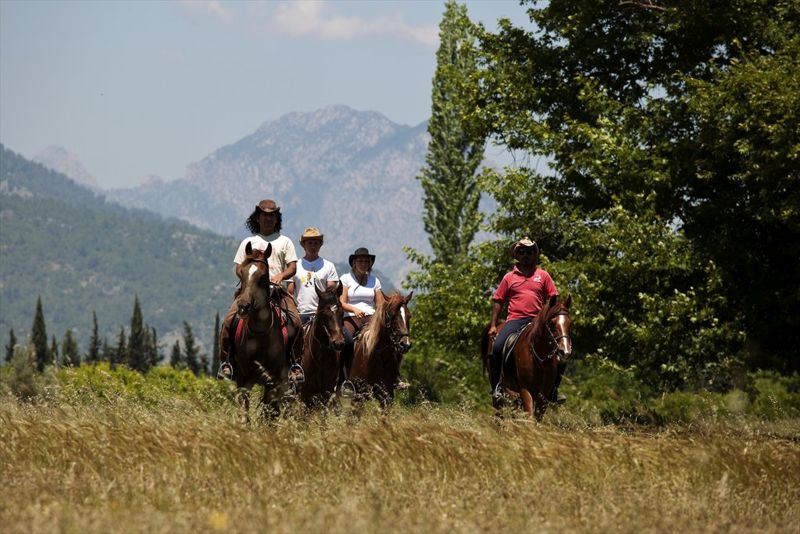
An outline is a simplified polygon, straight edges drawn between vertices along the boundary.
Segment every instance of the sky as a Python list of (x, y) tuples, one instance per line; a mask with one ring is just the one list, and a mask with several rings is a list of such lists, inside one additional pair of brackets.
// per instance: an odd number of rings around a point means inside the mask
[[(169, 180), (182, 177), (187, 165), (252, 133), (264, 122), (291, 112), (306, 112), (341, 103), (357, 110), (378, 111), (396, 123), (415, 126), (428, 118), (440, 19), (445, 1), (152, 1), (0, 0), (0, 143), (30, 159), (49, 146), (60, 146), (75, 154), (103, 188), (131, 187), (153, 175)], [(495, 30), (499, 17), (507, 17), (518, 26), (531, 27), (518, 0), (474, 0), (465, 2), (471, 19)]]

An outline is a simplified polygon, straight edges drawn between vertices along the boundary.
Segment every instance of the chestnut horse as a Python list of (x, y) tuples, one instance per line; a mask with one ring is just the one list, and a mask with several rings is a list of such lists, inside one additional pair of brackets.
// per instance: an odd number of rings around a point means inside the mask
[[(523, 329), (511, 354), (507, 358), (503, 354), (504, 362), (502, 368), (502, 384), (505, 389), (520, 396), (525, 412), (540, 421), (543, 417), (555, 385), (559, 362), (567, 363), (572, 353), (572, 343), (570, 335), (571, 322), (569, 312), (572, 300), (571, 295), (563, 302), (559, 302), (557, 296), (551, 297), (534, 321)], [(484, 369), (490, 376), (492, 349), (488, 336), (488, 325), (481, 340)], [(497, 412), (502, 406), (502, 398), (492, 402)], [(503, 327), (501, 322), (498, 326), (498, 331)]]
[(254, 250), (249, 242), (246, 246), (246, 259), (237, 267), (236, 272), (242, 283), (242, 289), (237, 298), (239, 322), (236, 326), (235, 334), (231, 339), (235, 371), (234, 378), (239, 389), (239, 398), (242, 410), (243, 421), (249, 421), (249, 392), (255, 384), (262, 384), (264, 391), (261, 402), (265, 409), (265, 416), (274, 417), (280, 413), (280, 402), (287, 389), (288, 365), (286, 355), (286, 347), (279, 309), (269, 296), (274, 287), (270, 280), (267, 258), (271, 255), (272, 248), (269, 244), (265, 252)]
[(300, 354), (305, 375), (305, 381), (300, 390), (300, 397), (308, 407), (328, 403), (337, 388), (341, 359), (341, 351), (344, 346), (343, 323), (343, 312), (339, 299), (343, 286), (339, 283), (336, 288), (321, 290), (315, 287), (319, 299), (316, 313), (302, 336), (302, 348), (298, 347), (294, 354)]
[(359, 397), (363, 400), (364, 396), (370, 395), (376, 396), (385, 412), (390, 406), (394, 396), (394, 391), (399, 375), (400, 364), (403, 356), (411, 347), (409, 332), (411, 315), (407, 305), (413, 296), (413, 291), (404, 297), (397, 292), (385, 297), (382, 304), (371, 317), (355, 344), (353, 360), (348, 377), (353, 381)]

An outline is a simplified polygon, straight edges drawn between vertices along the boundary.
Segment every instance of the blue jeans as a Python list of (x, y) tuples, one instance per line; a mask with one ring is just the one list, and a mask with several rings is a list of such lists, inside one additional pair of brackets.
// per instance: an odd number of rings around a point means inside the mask
[(511, 334), (520, 330), (527, 324), (533, 320), (533, 318), (521, 318), (505, 322), (505, 323), (495, 339), (493, 346), (493, 351), (491, 365), (491, 373), (492, 387), (494, 388), (500, 380), (501, 371), (502, 367), (503, 347), (506, 341)]

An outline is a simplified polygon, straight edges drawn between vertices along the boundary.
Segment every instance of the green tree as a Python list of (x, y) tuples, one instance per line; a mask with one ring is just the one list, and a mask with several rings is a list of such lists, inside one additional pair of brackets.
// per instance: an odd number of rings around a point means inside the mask
[(5, 347), (5, 358), (7, 363), (10, 363), (12, 358), (14, 354), (14, 348), (17, 343), (16, 335), (12, 327), (9, 332), (9, 339)]
[(127, 340), (124, 328), (120, 327), (116, 345), (111, 350), (110, 364), (112, 368), (119, 364), (123, 364), (128, 361), (127, 354)]
[(67, 329), (61, 344), (61, 362), (64, 367), (74, 367), (80, 365), (80, 356), (78, 344), (73, 332), (72, 329)]
[(155, 328), (146, 326), (145, 329), (146, 336), (145, 337), (145, 358), (148, 364), (148, 368), (151, 368), (157, 365), (162, 361), (163, 357), (159, 350), (157, 333)]
[(183, 321), (183, 360), (190, 371), (199, 376), (202, 370), (199, 354), (199, 348), (197, 345), (191, 326), (187, 321)]
[(92, 324), (92, 331), (87, 352), (84, 360), (88, 363), (95, 363), (101, 360), (101, 343), (99, 337), (97, 317), (95, 311), (93, 311)]
[(52, 356), (47, 345), (48, 341), (45, 322), (41, 300), (39, 296), (37, 299), (35, 314), (33, 324), (31, 330), (31, 341), (34, 347), (35, 355), (36, 368), (39, 372), (43, 371), (45, 366), (53, 362)]
[(127, 357), (127, 363), (130, 368), (140, 372), (145, 373), (150, 367), (149, 362), (145, 353), (146, 332), (138, 296), (139, 295), (135, 295), (134, 305), (130, 325), (130, 329), (128, 338)]
[(170, 360), (170, 365), (176, 368), (186, 368), (187, 366), (185, 362), (184, 355), (181, 349), (180, 344), (178, 340), (176, 340), (172, 347), (171, 351)]
[(113, 350), (111, 347), (107, 336), (104, 336), (102, 344), (101, 355), (100, 357), (102, 361), (106, 361), (110, 363), (114, 360), (113, 354)]
[(477, 55), (474, 48), (478, 30), (468, 18), (466, 6), (447, 0), (440, 28), (440, 44), (437, 54), (437, 68), (433, 79), (432, 102), (432, 115), (428, 123), (428, 132), (431, 137), (424, 166), (419, 177), (424, 193), (424, 210), (423, 221), (434, 255), (438, 261), (447, 263), (459, 256), (464, 256), (478, 229), (481, 219), (478, 209), (481, 193), (476, 176), (476, 171), (483, 158), (486, 137), (464, 122), (477, 89)]
[(57, 366), (60, 362), (59, 355), (59, 348), (57, 340), (54, 334), (51, 339), (51, 342), (49, 350), (49, 356), (53, 364)]

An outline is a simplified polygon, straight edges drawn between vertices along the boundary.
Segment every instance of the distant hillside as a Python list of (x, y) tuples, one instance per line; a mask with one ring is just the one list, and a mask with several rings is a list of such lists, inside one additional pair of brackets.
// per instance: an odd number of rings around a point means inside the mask
[(356, 111), (345, 106), (335, 106), (308, 113), (290, 113), (276, 120), (266, 122), (254, 133), (228, 146), (222, 147), (201, 161), (190, 165), (183, 179), (168, 182), (153, 181), (133, 189), (108, 191), (109, 197), (125, 205), (150, 209), (167, 216), (173, 216), (218, 233), (240, 237), (246, 233), (242, 222), (261, 198), (274, 198), (283, 207), (285, 231), (296, 243), (305, 226), (318, 226), (326, 235), (323, 254), (337, 262), (344, 262), (357, 246), (366, 246), (377, 255), (376, 265), (397, 286), (410, 268), (402, 249), (405, 244), (428, 251), (427, 238), (421, 221), (422, 191), (416, 176), (424, 163), (428, 140), (425, 122), (413, 128), (396, 124), (379, 113)]
[(200, 341), (208, 348), (211, 341), (215, 313), (227, 310), (234, 285), (231, 270), (232, 255), (238, 243), (234, 240), (141, 210), (128, 209), (107, 201), (63, 175), (28, 160), (0, 145), (0, 335), (0, 342), (7, 343), (9, 329), (13, 327), (18, 338), (25, 339), (31, 327), (37, 295), (42, 297), (48, 335), (62, 339), (66, 328), (74, 328), (84, 348), (91, 330), (92, 310), (96, 311), (100, 328), (113, 341), (120, 328), (129, 324), (135, 293), (139, 296), (145, 321), (156, 328), (161, 340), (179, 331), (184, 319), (191, 324)]

